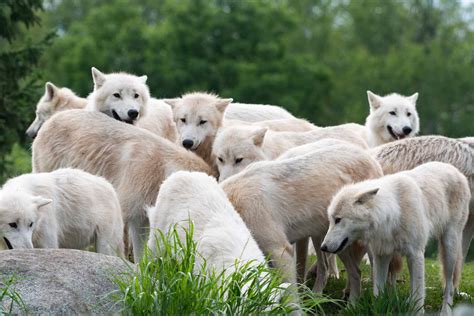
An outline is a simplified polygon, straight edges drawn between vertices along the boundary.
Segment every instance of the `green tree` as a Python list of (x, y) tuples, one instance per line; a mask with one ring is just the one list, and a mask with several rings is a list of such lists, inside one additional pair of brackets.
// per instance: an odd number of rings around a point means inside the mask
[(50, 36), (37, 41), (33, 41), (25, 35), (25, 30), (39, 23), (37, 11), (42, 9), (42, 4), (40, 0), (8, 0), (0, 2), (0, 110), (0, 180), (7, 176), (6, 172), (8, 165), (5, 159), (10, 152), (13, 144), (25, 141), (24, 131), (32, 116), (31, 105), (38, 98), (37, 91), (37, 77), (33, 72), (42, 51), (49, 40)]

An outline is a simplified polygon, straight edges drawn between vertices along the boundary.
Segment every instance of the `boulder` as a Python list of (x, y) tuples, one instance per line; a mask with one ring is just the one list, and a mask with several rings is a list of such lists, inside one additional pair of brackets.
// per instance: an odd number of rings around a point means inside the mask
[[(3, 283), (14, 275), (14, 281), (12, 288), (19, 294), (26, 306), (26, 311), (30, 314), (107, 314), (120, 312), (122, 306), (114, 303), (109, 294), (119, 288), (114, 284), (113, 279), (130, 270), (130, 265), (120, 258), (91, 252), (67, 249), (18, 249), (0, 252), (0, 281)], [(14, 307), (13, 313), (22, 313), (18, 306)], [(3, 304), (9, 306), (8, 300), (4, 300)]]

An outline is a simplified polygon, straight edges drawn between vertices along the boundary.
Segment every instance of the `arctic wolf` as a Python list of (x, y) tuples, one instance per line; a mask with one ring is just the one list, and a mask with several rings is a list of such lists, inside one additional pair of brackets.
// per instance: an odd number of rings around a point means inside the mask
[(367, 242), (374, 258), (374, 292), (376, 296), (386, 283), (389, 264), (394, 254), (406, 255), (411, 279), (411, 293), (421, 308), (424, 303), (425, 290), (424, 277), (424, 250), (429, 238), (434, 235), (438, 238), (445, 285), (442, 313), (446, 314), (453, 303), (454, 286), (453, 279), (459, 277), (463, 259), (461, 246), (462, 232), (468, 217), (471, 194), (466, 177), (451, 165), (438, 162), (430, 162), (417, 167), (412, 170), (386, 176), (380, 179), (370, 180), (346, 186), (338, 192), (331, 202), (328, 211), (330, 226), (320, 250), (337, 254), (357, 239)]
[(26, 248), (66, 248), (83, 249), (92, 244), (96, 247), (97, 252), (109, 255), (116, 255), (123, 256), (123, 223), (121, 211), (117, 196), (111, 184), (104, 179), (76, 169), (59, 169), (50, 173), (27, 174), (8, 180), (0, 191), (0, 228), (3, 239), (9, 249)]
[(349, 128), (344, 125), (322, 128), (316, 128), (307, 132), (283, 132), (271, 131), (264, 127), (246, 126), (243, 125), (224, 128), (218, 133), (213, 146), (213, 154), (216, 158), (216, 163), (220, 174), (219, 179), (221, 181), (239, 172), (252, 163), (262, 160), (271, 160), (276, 158), (287, 150), (297, 146), (317, 141), (326, 138), (333, 138), (346, 141), (365, 149), (367, 148), (366, 142)]
[[(321, 149), (291, 159), (257, 162), (221, 183), (222, 188), (249, 228), (264, 254), (269, 255), (275, 267), (281, 270), (286, 281), (295, 282), (295, 268), (292, 243), (311, 236), (319, 258), (323, 258), (319, 246), (326, 233), (329, 224), (326, 210), (331, 198), (343, 185), (381, 176), (380, 166), (362, 149), (352, 145), (340, 145)], [(360, 273), (348, 250), (340, 255), (348, 272), (351, 289), (351, 300), (360, 294)], [(314, 291), (321, 292), (327, 280), (327, 269), (324, 260), (318, 260), (318, 271)]]
[(116, 73), (104, 74), (92, 66), (92, 75), (94, 83), (94, 91), (88, 97), (88, 103), (86, 108), (91, 111), (98, 111), (116, 119), (116, 120), (132, 124), (141, 116), (145, 115), (148, 102), (150, 98), (149, 90), (146, 84), (147, 76), (137, 76), (125, 73)]
[(74, 92), (67, 88), (59, 88), (50, 82), (45, 83), (45, 92), (39, 101), (36, 107), (36, 115), (35, 119), (27, 129), (26, 133), (30, 138), (35, 138), (39, 130), (45, 121), (57, 112), (72, 109), (84, 109), (87, 103), (86, 99), (78, 97)]
[(367, 90), (368, 99), (370, 107), (370, 113), (366, 120), (366, 130), (368, 143), (370, 147), (374, 147), (383, 144), (396, 140), (414, 136), (419, 132), (419, 119), (416, 107), (416, 103), (418, 96), (418, 92), (408, 97), (393, 93), (382, 97)]
[[(379, 162), (382, 167), (384, 174), (390, 174), (405, 170), (409, 170), (424, 163), (432, 161), (436, 161), (448, 163), (454, 166), (466, 176), (469, 182), (472, 197), (471, 201), (469, 218), (463, 232), (463, 254), (466, 258), (470, 243), (474, 235), (474, 146), (469, 143), (469, 139), (460, 140), (439, 136), (421, 136), (395, 142), (374, 148), (370, 150), (371, 155)], [(459, 284), (455, 284), (457, 288)]]
[[(248, 105), (231, 103), (233, 99), (222, 99), (215, 95), (210, 93), (198, 92), (184, 94), (181, 98), (169, 99), (163, 100), (172, 107), (175, 121), (178, 130), (179, 140), (183, 147), (194, 152), (212, 166), (215, 167), (215, 160), (212, 154), (212, 146), (218, 130), (224, 123), (224, 119), (235, 119), (248, 122), (275, 119), (296, 119), (290, 114), (281, 108), (264, 105)], [(288, 113), (284, 115), (280, 115), (277, 113)], [(277, 112), (274, 108), (278, 108)]]
[(79, 168), (93, 174), (102, 176), (111, 182), (117, 192), (123, 214), (124, 221), (129, 230), (133, 245), (135, 261), (139, 259), (147, 237), (148, 221), (146, 214), (146, 206), (154, 205), (161, 183), (172, 173), (181, 170), (201, 171), (208, 173), (213, 173), (211, 169), (203, 160), (179, 146), (165, 139), (143, 130), (114, 120), (101, 113), (78, 110), (72, 110), (58, 113), (44, 124), (33, 144), (33, 171), (38, 172), (52, 171), (62, 167)]
[(249, 122), (238, 120), (233, 120), (225, 119), (223, 123), (223, 128), (240, 125), (244, 125), (261, 127), (265, 127), (269, 129), (274, 131), (299, 132), (306, 132), (318, 128), (317, 126), (311, 123), (304, 119), (296, 118), (291, 118), (289, 119), (278, 119), (268, 120), (253, 122)]

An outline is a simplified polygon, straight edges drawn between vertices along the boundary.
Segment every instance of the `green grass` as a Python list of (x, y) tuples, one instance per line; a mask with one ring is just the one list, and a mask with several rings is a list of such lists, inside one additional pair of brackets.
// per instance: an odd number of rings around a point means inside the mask
[[(205, 264), (196, 269), (196, 259), (199, 255), (196, 251), (196, 244), (192, 238), (192, 224), (190, 232), (186, 232), (185, 240), (181, 241), (176, 230), (172, 231), (169, 235), (162, 235), (156, 240), (159, 256), (154, 255), (147, 249), (143, 258), (137, 265), (135, 270), (131, 269), (129, 273), (115, 277), (115, 281), (119, 288), (119, 292), (113, 293), (112, 297), (124, 307), (123, 313), (137, 315), (200, 315), (219, 314), (234, 315), (287, 314), (296, 308), (292, 301), (294, 289), (285, 289), (280, 286), (282, 281), (272, 270), (261, 264), (243, 263), (236, 262), (234, 271), (218, 272), (207, 269)], [(299, 291), (302, 296), (301, 302), (303, 311), (322, 312), (322, 305), (328, 302), (327, 298), (314, 295), (308, 288), (300, 287)], [(280, 295), (282, 299), (275, 299)]]
[(27, 314), (26, 307), (21, 297), (12, 287), (15, 282), (15, 276), (11, 276), (11, 277), (5, 280), (0, 281), (0, 315), (11, 315), (16, 304), (19, 308), (22, 314)]
[[(425, 284), (426, 288), (425, 309), (426, 313), (436, 312), (440, 310), (442, 303), (443, 288), (440, 275), (440, 265), (437, 260), (425, 258)], [(467, 262), (463, 269), (460, 291), (467, 294), (467, 296), (456, 296), (454, 301), (455, 305), (459, 303), (474, 304), (474, 262)], [(338, 259), (338, 266), (340, 270), (340, 279), (329, 279), (328, 283), (324, 292), (328, 297), (338, 299), (342, 297), (342, 292), (345, 286), (345, 281), (347, 276), (342, 264)], [(362, 297), (360, 303), (365, 304), (371, 301), (372, 285), (370, 279), (370, 266), (363, 262), (360, 267), (362, 272), (362, 286), (365, 293)], [(397, 283), (397, 290), (400, 300), (394, 301), (397, 303), (407, 298), (409, 294), (409, 276), (405, 260), (404, 267), (400, 279)], [(347, 311), (342, 312), (341, 305), (329, 304), (325, 306), (325, 314), (351, 314)], [(314, 262), (314, 256), (310, 262)], [(357, 314), (365, 314), (361, 312)]]

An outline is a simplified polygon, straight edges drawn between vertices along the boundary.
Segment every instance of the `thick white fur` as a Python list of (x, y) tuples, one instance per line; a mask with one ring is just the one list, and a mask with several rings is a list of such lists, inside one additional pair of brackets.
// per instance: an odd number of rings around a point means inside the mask
[(59, 88), (50, 82), (45, 83), (45, 92), (37, 104), (36, 109), (36, 115), (35, 119), (28, 128), (26, 132), (29, 137), (34, 138), (45, 121), (49, 119), (54, 114), (61, 111), (72, 109), (84, 109), (88, 101), (84, 98), (78, 97), (74, 92), (67, 88)]
[(386, 282), (390, 260), (394, 254), (406, 255), (411, 278), (411, 292), (419, 305), (423, 307), (425, 294), (424, 273), (424, 250), (429, 238), (434, 235), (439, 239), (441, 260), (443, 265), (443, 273), (446, 281), (442, 311), (443, 314), (447, 313), (453, 302), (454, 286), (453, 281), (455, 273), (459, 273), (462, 263), (462, 232), (468, 217), (471, 194), (466, 177), (451, 165), (438, 162), (430, 162), (408, 171), (401, 172), (378, 179), (370, 180), (347, 186), (340, 190), (332, 201), (328, 209), (330, 224), (329, 230), (322, 244), (322, 249), (333, 253), (341, 251), (357, 239), (367, 242), (374, 258), (375, 296), (383, 289)]
[[(0, 191), (0, 229), (3, 237), (7, 239), (14, 248), (67, 248), (82, 249), (94, 243), (97, 252), (109, 255), (116, 255), (123, 256), (123, 223), (121, 211), (117, 196), (111, 184), (103, 178), (75, 169), (59, 169), (50, 173), (25, 174), (7, 181)], [(8, 223), (16, 223), (17, 227), (13, 228)]]
[(346, 124), (344, 125), (321, 128), (316, 128), (307, 132), (280, 132), (269, 130), (265, 127), (261, 127), (238, 125), (225, 128), (219, 131), (213, 145), (213, 154), (216, 158), (216, 163), (220, 174), (219, 179), (221, 181), (239, 172), (249, 165), (257, 161), (275, 159), (286, 151), (294, 147), (313, 142), (327, 138), (333, 138), (343, 140), (349, 142), (362, 148), (368, 148), (363, 138), (353, 133), (351, 126), (355, 124)]
[(234, 272), (236, 260), (242, 263), (251, 261), (255, 264), (265, 264), (265, 258), (244, 222), (227, 198), (224, 192), (218, 185), (215, 179), (203, 173), (180, 171), (173, 174), (164, 181), (159, 192), (156, 205), (149, 209), (149, 215), (151, 231), (148, 246), (152, 251), (156, 252), (156, 240), (159, 240), (159, 235), (155, 236), (158, 230), (165, 234), (176, 227), (184, 243), (186, 234), (181, 228), (189, 230), (189, 221), (193, 221), (194, 233), (193, 237), (197, 244), (197, 249), (201, 256), (196, 258), (196, 270), (199, 271), (204, 259), (209, 270), (213, 270), (219, 273), (223, 271), (227, 274)]
[[(419, 119), (416, 107), (416, 103), (418, 96), (418, 92), (408, 97), (393, 93), (382, 97), (371, 92), (367, 91), (370, 108), (370, 113), (366, 120), (366, 125), (367, 141), (370, 147), (373, 147), (403, 138), (415, 136), (419, 131)], [(404, 133), (404, 127), (406, 130)]]
[[(149, 88), (146, 84), (147, 76), (143, 76), (139, 77), (128, 73), (116, 73), (104, 74), (92, 66), (92, 75), (94, 83), (94, 91), (88, 97), (88, 103), (86, 109), (92, 111), (98, 111), (116, 119), (129, 123), (132, 123), (140, 117), (146, 115), (147, 105), (150, 98)], [(134, 117), (130, 117), (130, 111), (134, 111), (138, 112), (138, 116)]]
[(269, 130), (285, 132), (306, 132), (318, 128), (317, 126), (307, 121), (308, 120), (298, 118), (280, 119), (267, 120), (254, 122), (249, 122), (238, 120), (230, 120), (225, 118), (223, 124), (224, 128), (232, 126), (241, 125), (245, 125), (261, 127), (265, 127), (269, 129)]
[(255, 122), (271, 120), (288, 119), (296, 119), (293, 115), (283, 108), (278, 106), (272, 105), (251, 104), (237, 103), (232, 103), (227, 109), (225, 113), (225, 119), (232, 120), (237, 120), (249, 122)]
[(111, 182), (118, 194), (123, 214), (124, 221), (129, 230), (133, 245), (135, 259), (139, 260), (148, 232), (148, 220), (146, 214), (146, 206), (154, 205), (161, 183), (172, 173), (179, 170), (188, 170), (212, 173), (211, 169), (203, 160), (179, 146), (163, 138), (156, 136), (149, 132), (114, 120), (101, 113), (78, 110), (72, 110), (58, 113), (44, 124), (33, 144), (33, 171), (38, 172), (52, 171), (62, 167), (70, 167), (79, 168), (91, 173), (102, 176)]
[[(343, 185), (381, 176), (380, 167), (364, 150), (352, 145), (340, 145), (322, 149), (291, 159), (271, 161), (260, 161), (222, 182), (221, 186), (249, 228), (264, 254), (270, 255), (274, 265), (282, 271), (286, 281), (295, 282), (295, 268), (292, 243), (311, 236), (317, 252), (321, 258), (319, 246), (329, 226), (326, 209), (331, 198)], [(340, 255), (346, 267), (350, 280), (352, 300), (360, 294), (360, 273), (348, 252)], [(318, 273), (314, 291), (321, 292), (327, 280), (327, 268), (323, 260), (319, 260)]]
[(146, 114), (139, 119), (136, 123), (135, 126), (142, 128), (151, 132), (156, 135), (163, 137), (175, 143), (178, 139), (178, 134), (176, 126), (173, 119), (173, 113), (170, 106), (162, 100), (151, 98), (148, 103)]

